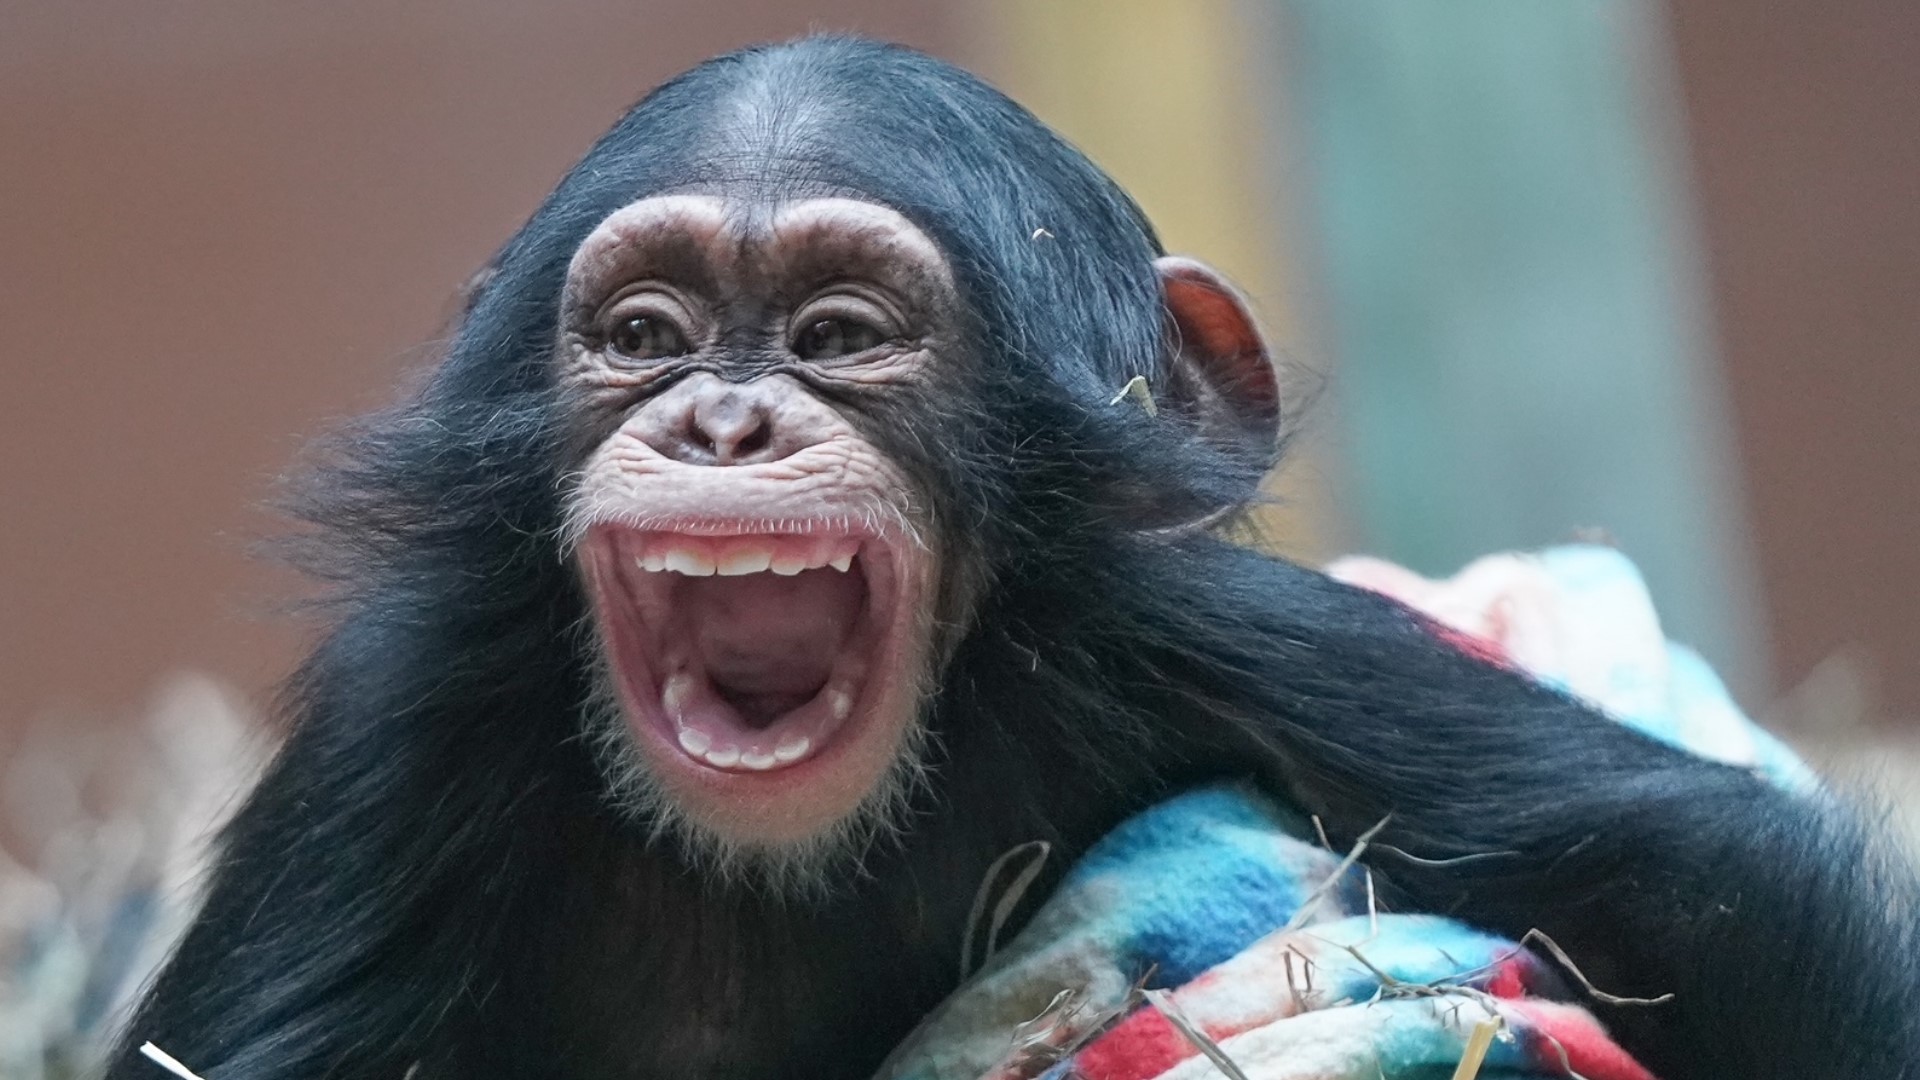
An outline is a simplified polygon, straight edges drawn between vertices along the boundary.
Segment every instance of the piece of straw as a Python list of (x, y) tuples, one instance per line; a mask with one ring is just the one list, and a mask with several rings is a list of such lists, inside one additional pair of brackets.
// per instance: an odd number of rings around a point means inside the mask
[(1126, 382), (1119, 392), (1110, 400), (1109, 405), (1116, 405), (1129, 398), (1141, 407), (1149, 417), (1157, 416), (1157, 407), (1146, 379), (1140, 375), (1135, 375)]
[(146, 1057), (181, 1080), (204, 1080), (179, 1061), (149, 1041), (140, 1046), (140, 1052)]
[(1452, 1076), (1452, 1080), (1476, 1080), (1495, 1036), (1501, 1025), (1501, 1018), (1495, 1014), (1484, 1019), (1476, 1025), (1469, 1037), (1461, 1058)]

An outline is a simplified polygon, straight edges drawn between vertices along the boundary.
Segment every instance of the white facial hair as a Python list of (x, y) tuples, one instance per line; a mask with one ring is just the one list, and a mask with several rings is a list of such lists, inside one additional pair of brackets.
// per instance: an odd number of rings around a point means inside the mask
[[(603, 661), (593, 679), (594, 693), (583, 709), (582, 728), (606, 784), (605, 801), (625, 821), (645, 831), (651, 845), (673, 849), (701, 879), (726, 887), (744, 888), (772, 898), (799, 901), (822, 901), (850, 876), (857, 874), (865, 857), (880, 844), (897, 842), (909, 821), (911, 797), (928, 781), (926, 725), (916, 720), (907, 724), (892, 764), (853, 810), (819, 833), (798, 842), (758, 844), (719, 834), (684, 808), (655, 774), (655, 766), (631, 729), (612, 688), (613, 680)], [(590, 655), (605, 656), (597, 641), (592, 641)], [(914, 693), (913, 700), (925, 701), (924, 694)]]

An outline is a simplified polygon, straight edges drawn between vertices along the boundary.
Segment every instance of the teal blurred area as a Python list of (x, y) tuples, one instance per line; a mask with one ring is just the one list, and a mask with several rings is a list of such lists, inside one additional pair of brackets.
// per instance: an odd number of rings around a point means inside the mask
[(1764, 683), (1751, 557), (1710, 328), (1679, 133), (1670, 113), (1674, 86), (1660, 8), (1630, 0), (1457, 0), (1444, 4), (1373, 0), (1290, 0), (1277, 39), (1304, 185), (1298, 190), (1318, 261), (1312, 317), (1336, 373), (1333, 394), (1356, 544), (1429, 573), (1446, 573), (1489, 551), (1554, 543), (1588, 531), (1622, 545), (1642, 567), (1676, 635), (1699, 646), (1736, 686), (1752, 694)]

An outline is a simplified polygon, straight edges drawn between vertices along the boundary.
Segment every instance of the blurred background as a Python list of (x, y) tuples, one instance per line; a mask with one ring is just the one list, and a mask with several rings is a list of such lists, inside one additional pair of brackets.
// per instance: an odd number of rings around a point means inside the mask
[[(1642, 566), (1672, 634), (1701, 648), (1748, 709), (1829, 762), (1900, 761), (1920, 723), (1920, 6), (1906, 0), (1755, 4), (1738, 0), (699, 0), (258, 3), (254, 0), (14, 0), (0, 12), (0, 754), (0, 866), (71, 875), (180, 873), (188, 829), (147, 827), (77, 852), (62, 827), (171, 798), (182, 805), (230, 780), (252, 720), (312, 629), (276, 612), (302, 585), (250, 550), (279, 527), (262, 506), (306, 438), (389, 397), (400, 372), (431, 361), (461, 285), (601, 130), (654, 83), (720, 50), (814, 30), (852, 30), (921, 47), (984, 73), (1088, 151), (1140, 199), (1173, 249), (1212, 260), (1247, 288), (1313, 408), (1266, 525), (1280, 548), (1310, 561), (1365, 550), (1441, 575), (1486, 552), (1599, 536)], [(0, 890), (0, 934), (59, 899), (17, 884)], [(0, 983), (0, 1076), (10, 1037)], [(79, 1016), (111, 994), (81, 986)]]

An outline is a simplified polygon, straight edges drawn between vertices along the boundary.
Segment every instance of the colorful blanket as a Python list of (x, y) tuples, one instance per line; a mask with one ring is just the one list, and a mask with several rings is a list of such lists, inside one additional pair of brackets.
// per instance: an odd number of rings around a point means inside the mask
[[(1592, 1080), (1652, 1080), (1575, 1000), (1557, 972), (1528, 949), (1444, 917), (1376, 911), (1365, 870), (1314, 840), (1313, 825), (1249, 788), (1222, 786), (1185, 794), (1126, 822), (1088, 852), (1028, 926), (896, 1050), (878, 1080), (1070, 1080), (1186, 1080), (1223, 1072), (1257, 1080), (1396, 1080), (1447, 1076), (1515, 1078), (1580, 1076)], [(1596, 704), (1625, 723), (1704, 755), (1752, 767), (1789, 786), (1812, 786), (1814, 777), (1786, 748), (1743, 717), (1714, 673), (1696, 654), (1665, 640), (1640, 576), (1628, 560), (1608, 548), (1581, 546), (1483, 559), (1448, 581), (1434, 582), (1378, 560), (1344, 559), (1329, 572), (1417, 607), (1464, 642)], [(986, 896), (980, 906), (988, 934), (1005, 897)], [(1036, 849), (1009, 853), (1010, 864), (1045, 856)], [(1022, 881), (1018, 866), (992, 877)]]

